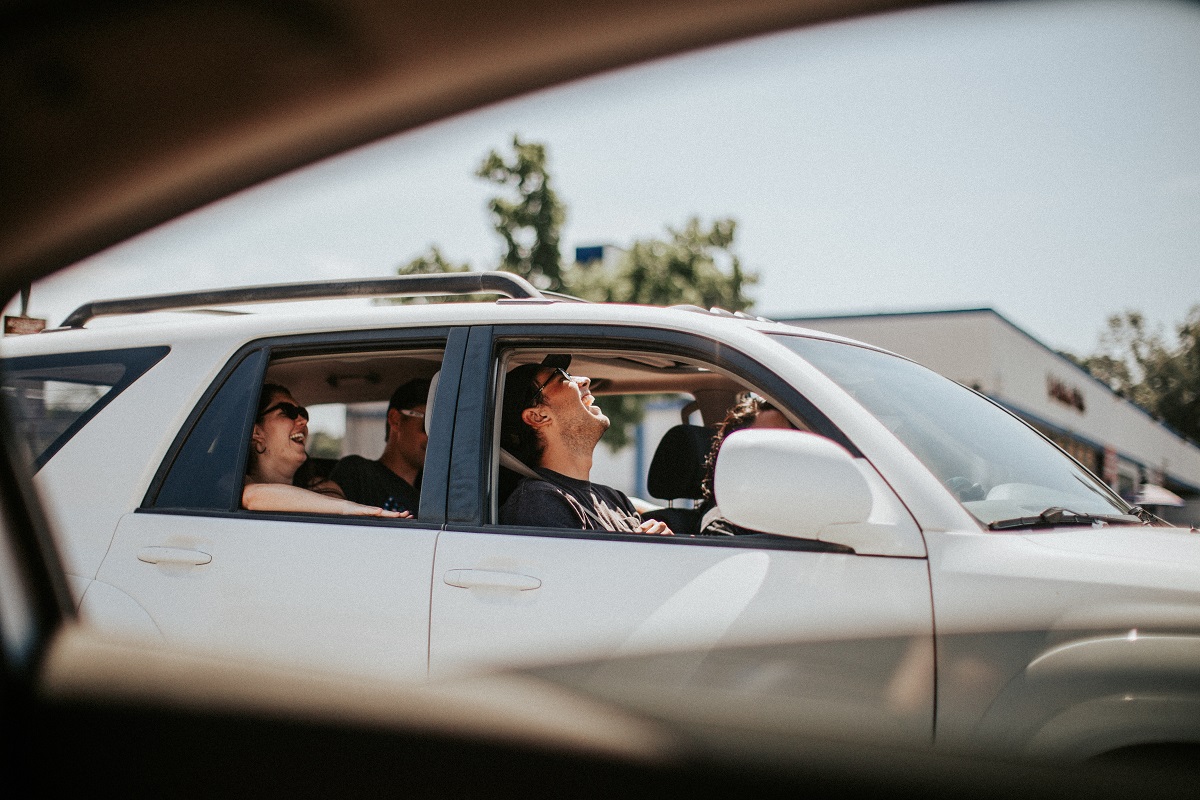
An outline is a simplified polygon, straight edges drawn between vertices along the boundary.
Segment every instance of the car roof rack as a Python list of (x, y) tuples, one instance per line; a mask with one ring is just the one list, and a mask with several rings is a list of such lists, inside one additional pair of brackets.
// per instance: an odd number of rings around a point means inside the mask
[(716, 316), (743, 319), (769, 323), (776, 321), (763, 316), (751, 314), (743, 311), (730, 311), (726, 309), (714, 306), (708, 309), (692, 304), (676, 304), (668, 308)]
[(238, 305), (305, 300), (362, 297), (407, 297), (482, 294), (498, 294), (515, 299), (549, 300), (523, 277), (509, 273), (492, 271), (480, 273), (458, 273), (402, 276), (378, 278), (263, 285), (95, 301), (84, 304), (68, 315), (62, 324), (61, 328), (81, 328), (90, 320), (103, 316), (126, 315), (168, 310), (189, 309), (218, 305)]

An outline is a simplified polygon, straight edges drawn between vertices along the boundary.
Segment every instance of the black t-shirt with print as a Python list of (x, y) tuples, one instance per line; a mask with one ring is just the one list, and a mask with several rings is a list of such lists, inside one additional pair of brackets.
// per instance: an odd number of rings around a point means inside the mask
[(500, 524), (570, 528), (586, 530), (607, 530), (615, 532), (636, 532), (641, 520), (629, 498), (620, 491), (604, 485), (575, 479), (547, 469), (534, 470), (544, 479), (523, 478), (500, 510)]
[(351, 454), (339, 460), (329, 478), (341, 487), (347, 499), (362, 504), (381, 507), (387, 510), (410, 511), (415, 518), (418, 513), (421, 478), (418, 474), (416, 486), (411, 485), (380, 462)]

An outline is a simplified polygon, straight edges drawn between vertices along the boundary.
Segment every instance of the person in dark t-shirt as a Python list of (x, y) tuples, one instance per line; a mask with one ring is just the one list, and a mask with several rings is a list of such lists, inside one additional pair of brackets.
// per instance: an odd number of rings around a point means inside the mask
[(570, 355), (548, 355), (541, 363), (517, 366), (506, 377), (501, 436), (505, 447), (535, 471), (540, 478), (524, 477), (499, 511), (502, 524), (673, 535), (667, 524), (657, 520), (642, 520), (627, 496), (613, 488), (589, 481), (594, 450), (610, 423), (591, 395), (589, 378), (569, 375), (566, 370), (570, 363)]
[(346, 456), (338, 462), (331, 474), (330, 479), (340, 486), (348, 499), (390, 510), (409, 511), (414, 518), (418, 516), (421, 478), (428, 440), (424, 425), (424, 419), (430, 380), (413, 380), (402, 385), (393, 394), (389, 402), (385, 432), (385, 449), (380, 459), (372, 461), (357, 455)]

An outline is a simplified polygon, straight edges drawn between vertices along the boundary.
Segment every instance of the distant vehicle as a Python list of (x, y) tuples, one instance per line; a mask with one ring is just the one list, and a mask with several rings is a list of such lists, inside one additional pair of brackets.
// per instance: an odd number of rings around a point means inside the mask
[[(57, 330), (3, 340), (3, 386), (55, 527), (80, 615), (99, 629), (391, 679), (618, 656), (688, 653), (688, 665), (654, 676), (661, 688), (700, 687), (733, 710), (749, 702), (793, 712), (826, 732), (872, 730), (890, 740), (1084, 758), (1144, 744), (1200, 744), (1200, 537), (1166, 526), (1125, 501), (1033, 428), (978, 394), (901, 357), (861, 343), (745, 315), (712, 310), (577, 303), (545, 296), (515, 275), (486, 273), (241, 289), (88, 304)], [(520, 476), (498, 444), (499, 403), (507, 370), (554, 353), (572, 354), (571, 372), (589, 377), (601, 408), (624, 395), (679, 397), (683, 438), (704, 443), (741, 392), (754, 392), (782, 411), (797, 430), (744, 430), (727, 438), (716, 465), (716, 501), (742, 536), (701, 536), (696, 508), (705, 450), (665, 435), (651, 467), (649, 513), (670, 520), (675, 537), (500, 525), (496, 510)], [(239, 507), (256, 400), (265, 381), (285, 385), (304, 406), (379, 401), (412, 377), (434, 379), (426, 416), (429, 443), (418, 518), (409, 520), (253, 512)], [(95, 316), (297, 299), (314, 298), (305, 314), (194, 315), (193, 321), (86, 327)], [(387, 305), (351, 312), (322, 310), (320, 296), (480, 293), (502, 294), (497, 302)]]

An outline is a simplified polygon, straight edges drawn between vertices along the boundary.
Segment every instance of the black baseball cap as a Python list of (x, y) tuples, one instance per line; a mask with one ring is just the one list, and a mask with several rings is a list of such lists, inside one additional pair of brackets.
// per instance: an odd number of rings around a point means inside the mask
[(400, 410), (411, 409), (426, 403), (431, 382), (429, 379), (413, 379), (403, 384), (396, 389), (390, 398), (388, 408)]
[(539, 372), (547, 368), (567, 370), (571, 363), (572, 357), (568, 354), (548, 354), (539, 364), (522, 364), (509, 371), (506, 377), (503, 403), (501, 427), (501, 437), (504, 447), (522, 459), (526, 458), (533, 441), (533, 432), (521, 418), (522, 412), (532, 404), (536, 388), (536, 378)]

